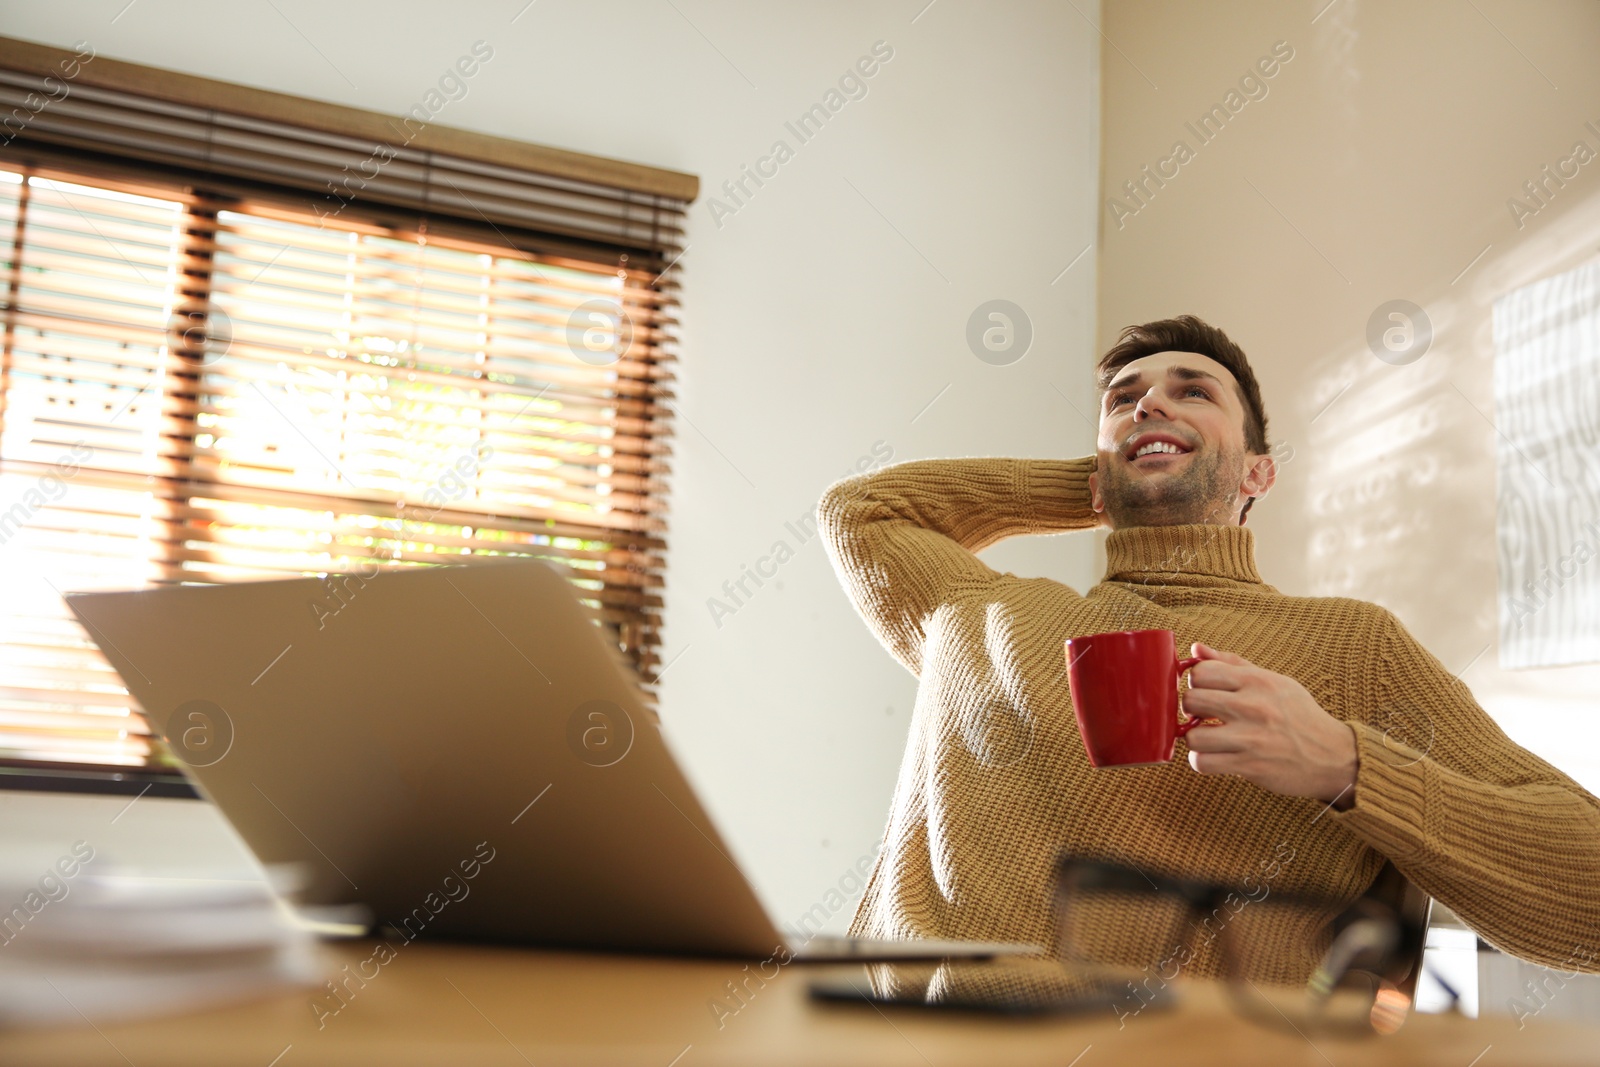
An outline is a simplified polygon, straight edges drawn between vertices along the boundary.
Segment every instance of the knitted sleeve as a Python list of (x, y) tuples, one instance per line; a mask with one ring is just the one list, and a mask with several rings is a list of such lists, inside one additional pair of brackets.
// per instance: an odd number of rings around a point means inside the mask
[(1508, 953), (1540, 964), (1600, 973), (1600, 801), (1561, 771), (1511, 741), (1475, 700), (1470, 692), (1389, 613), (1379, 630), (1381, 703), (1375, 722), (1349, 722), (1356, 735), (1359, 761), (1353, 806), (1331, 816), (1390, 859), (1417, 886), (1447, 906), (1486, 940)]
[(1088, 479), (1097, 464), (1094, 456), (1071, 460), (975, 459), (908, 461), (837, 482), (824, 493), (818, 508), (819, 525), (832, 564), (853, 604), (885, 647), (913, 673), (920, 674), (923, 645), (930, 616), (960, 583), (993, 579), (998, 574), (975, 557), (975, 552), (1009, 536), (1094, 528), (1101, 517), (1091, 509)]

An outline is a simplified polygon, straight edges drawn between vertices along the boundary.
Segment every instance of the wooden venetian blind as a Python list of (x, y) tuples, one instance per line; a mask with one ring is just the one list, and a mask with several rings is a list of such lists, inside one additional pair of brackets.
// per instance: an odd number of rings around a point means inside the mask
[[(318, 126), (281, 121), (293, 100), (95, 59), (0, 150), (0, 283), (5, 286), (0, 396), (0, 759), (37, 763), (138, 765), (167, 758), (113, 673), (61, 603), (62, 591), (358, 572), (502, 553), (537, 556), (564, 565), (647, 685), (658, 669), (675, 307), (674, 267), (693, 178), (484, 138), (475, 157), (373, 138), (380, 117), (302, 101)], [(38, 46), (0, 42), (0, 113), (46, 87)], [(328, 172), (382, 157), (376, 176), (329, 199)], [(473, 149), (472, 136), (433, 128), (428, 143)], [(170, 85), (164, 97), (125, 86)], [(194, 100), (225, 100), (237, 110), (200, 106)]]

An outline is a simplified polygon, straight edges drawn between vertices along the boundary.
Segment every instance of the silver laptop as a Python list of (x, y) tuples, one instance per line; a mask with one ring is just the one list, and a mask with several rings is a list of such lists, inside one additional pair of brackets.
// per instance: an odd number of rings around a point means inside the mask
[(895, 959), (1035, 953), (1034, 945), (786, 937), (776, 928), (680, 770), (628, 666), (564, 573), (536, 559), (497, 559), (370, 574), (66, 595), (66, 600), (180, 760), (199, 791), (215, 803), (263, 865), (296, 864), (306, 873), (300, 903), (319, 907), (361, 905), (374, 923), (405, 935), (583, 948), (765, 958), (781, 950), (806, 959)]

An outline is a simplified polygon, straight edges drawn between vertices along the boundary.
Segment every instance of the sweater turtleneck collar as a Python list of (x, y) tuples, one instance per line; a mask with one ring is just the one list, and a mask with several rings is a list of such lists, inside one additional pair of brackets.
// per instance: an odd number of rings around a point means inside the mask
[(1264, 584), (1255, 566), (1253, 531), (1245, 527), (1208, 524), (1182, 524), (1178, 525), (1133, 527), (1112, 530), (1105, 544), (1107, 560), (1105, 581), (1153, 581), (1171, 585), (1210, 585), (1221, 579), (1243, 583)]

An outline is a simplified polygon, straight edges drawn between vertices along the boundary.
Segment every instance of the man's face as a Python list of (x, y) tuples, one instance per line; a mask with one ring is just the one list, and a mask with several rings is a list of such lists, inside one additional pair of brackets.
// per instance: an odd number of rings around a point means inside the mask
[(1101, 399), (1096, 471), (1090, 479), (1093, 506), (1116, 528), (1194, 523), (1241, 524), (1240, 513), (1246, 499), (1264, 494), (1276, 477), (1271, 456), (1250, 454), (1245, 445), (1245, 412), (1233, 373), (1208, 356), (1184, 352), (1160, 352), (1134, 360), (1117, 371)]

